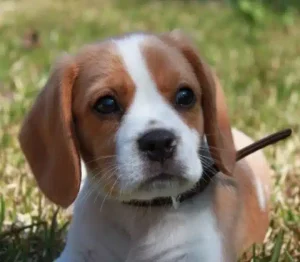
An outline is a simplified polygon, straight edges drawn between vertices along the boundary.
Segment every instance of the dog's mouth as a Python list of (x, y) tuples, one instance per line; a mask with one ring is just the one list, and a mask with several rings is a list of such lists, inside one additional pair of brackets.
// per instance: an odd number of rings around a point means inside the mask
[(162, 189), (173, 185), (173, 186), (177, 185), (178, 186), (187, 183), (187, 179), (184, 178), (184, 177), (163, 172), (158, 174), (159, 175), (153, 176), (147, 179), (141, 184), (140, 188), (145, 189), (155, 188), (158, 189)]
[(161, 173), (157, 175), (146, 180), (145, 183), (151, 183), (160, 182), (164, 182), (178, 180), (183, 180), (183, 178), (170, 174), (166, 173)]

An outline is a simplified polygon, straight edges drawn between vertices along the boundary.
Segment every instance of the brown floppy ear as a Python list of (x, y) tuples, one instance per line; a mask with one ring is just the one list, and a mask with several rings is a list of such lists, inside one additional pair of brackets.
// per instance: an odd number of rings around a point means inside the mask
[(63, 207), (67, 207), (73, 202), (77, 195), (79, 190), (81, 177), (80, 170), (80, 159), (76, 144), (73, 126), (72, 111), (72, 95), (73, 85), (78, 73), (78, 67), (69, 56), (64, 56), (55, 66), (44, 88), (39, 95), (30, 111), (23, 122), (19, 136), (20, 145), (23, 152), (42, 192), (53, 202)]
[(189, 37), (179, 30), (175, 30), (161, 35), (161, 39), (170, 45), (180, 50), (191, 65), (197, 77), (203, 92), (202, 99), (202, 103), (204, 118), (204, 128), (211, 154), (215, 161), (215, 163), (222, 172), (228, 175), (232, 175), (236, 156), (236, 152), (233, 140), (229, 118), (224, 94), (222, 89), (215, 74), (211, 71), (209, 67), (198, 54), (197, 50)]

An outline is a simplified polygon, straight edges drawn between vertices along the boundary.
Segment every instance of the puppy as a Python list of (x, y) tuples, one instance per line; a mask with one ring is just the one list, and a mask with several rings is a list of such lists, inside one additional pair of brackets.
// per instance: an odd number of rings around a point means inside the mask
[[(252, 140), (239, 131), (231, 129), (224, 95), (216, 77), (198, 53), (191, 40), (181, 31), (177, 30), (157, 35), (142, 33), (136, 33), (110, 39), (83, 47), (76, 56), (63, 56), (54, 68), (47, 83), (24, 121), (19, 138), (22, 149), (41, 190), (51, 201), (63, 207), (68, 207), (75, 201), (74, 212), (67, 239), (66, 247), (57, 261), (62, 262), (111, 262), (169, 262), (179, 261), (232, 262), (253, 243), (263, 241), (268, 226), (269, 174), (269, 167), (262, 153), (258, 152), (235, 164), (236, 150), (250, 144)], [(87, 173), (85, 183), (80, 191), (81, 173)], [(221, 172), (211, 172), (214, 163)]]

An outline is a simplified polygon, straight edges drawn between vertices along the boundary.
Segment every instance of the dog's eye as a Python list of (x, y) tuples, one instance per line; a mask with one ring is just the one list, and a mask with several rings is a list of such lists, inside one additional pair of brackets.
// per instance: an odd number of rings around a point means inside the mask
[(98, 99), (93, 108), (96, 111), (99, 113), (104, 114), (108, 114), (115, 113), (120, 111), (120, 108), (116, 100), (113, 96), (105, 96)]
[(186, 107), (191, 107), (195, 104), (196, 98), (194, 92), (188, 87), (183, 87), (179, 89), (176, 95), (175, 102), (177, 106), (183, 107), (188, 108)]

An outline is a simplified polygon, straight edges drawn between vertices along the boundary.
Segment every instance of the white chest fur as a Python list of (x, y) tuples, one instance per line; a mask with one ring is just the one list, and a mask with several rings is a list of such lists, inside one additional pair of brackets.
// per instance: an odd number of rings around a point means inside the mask
[(119, 262), (172, 262), (176, 261), (193, 262), (205, 261), (206, 262), (222, 262), (222, 246), (221, 235), (218, 231), (214, 214), (212, 210), (212, 203), (209, 201), (211, 192), (209, 188), (200, 196), (196, 197), (191, 200), (180, 205), (177, 210), (172, 207), (156, 208), (135, 207), (121, 204), (111, 200), (107, 200), (103, 203), (103, 198), (91, 195), (86, 199), (87, 192), (84, 187), (77, 202), (72, 223), (70, 228), (66, 247), (58, 261), (61, 262), (81, 262), (86, 261), (91, 262), (106, 261)]

